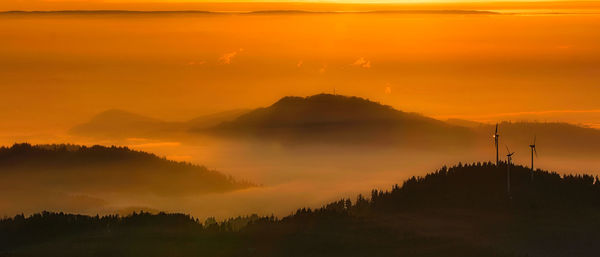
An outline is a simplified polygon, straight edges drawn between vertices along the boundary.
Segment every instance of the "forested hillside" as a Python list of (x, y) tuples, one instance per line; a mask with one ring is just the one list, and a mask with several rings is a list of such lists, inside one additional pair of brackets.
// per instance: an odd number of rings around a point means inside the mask
[(424, 177), (412, 178), (388, 191), (373, 190), (370, 197), (358, 196), (356, 200), (346, 199), (330, 203), (318, 209), (300, 208), (293, 214), (283, 218), (248, 216), (217, 222), (210, 218), (203, 222), (182, 214), (136, 214), (126, 217), (111, 216), (94, 217), (53, 213), (44, 213), (28, 217), (20, 216), (0, 221), (1, 253), (5, 256), (37, 256), (45, 254), (67, 256), (165, 256), (372, 256), (595, 256), (600, 248), (596, 243), (600, 238), (600, 184), (596, 178), (586, 175), (564, 176), (536, 169), (532, 181), (530, 169), (520, 166), (511, 166), (511, 194), (506, 191), (506, 165), (495, 166), (489, 162), (443, 168)]

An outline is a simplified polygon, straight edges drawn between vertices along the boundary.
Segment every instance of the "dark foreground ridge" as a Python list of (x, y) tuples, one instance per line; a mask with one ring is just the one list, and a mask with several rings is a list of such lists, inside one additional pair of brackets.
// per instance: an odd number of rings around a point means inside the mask
[(586, 175), (561, 175), (536, 169), (532, 182), (529, 169), (521, 166), (511, 166), (512, 195), (508, 197), (506, 190), (506, 167), (504, 163), (498, 167), (488, 162), (443, 168), (424, 177), (412, 178), (388, 191), (373, 190), (370, 199), (360, 196), (354, 201), (343, 199), (313, 210), (304, 208), (289, 216), (282, 218), (250, 216), (237, 218), (217, 223), (212, 218), (203, 223), (184, 214), (135, 214), (127, 217), (111, 216), (97, 217), (46, 212), (26, 217), (21, 215), (0, 221), (0, 256), (458, 256), (597, 256), (600, 247), (597, 243), (600, 238), (600, 183), (597, 178)]

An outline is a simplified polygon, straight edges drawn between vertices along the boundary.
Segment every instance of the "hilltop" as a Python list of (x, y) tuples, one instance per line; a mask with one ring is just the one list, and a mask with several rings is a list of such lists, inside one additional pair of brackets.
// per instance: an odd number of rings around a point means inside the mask
[(222, 136), (230, 136), (274, 140), (292, 144), (301, 143), (348, 144), (366, 144), (383, 146), (401, 144), (408, 147), (425, 148), (432, 147), (468, 145), (471, 141), (469, 130), (463, 127), (447, 124), (441, 121), (414, 113), (404, 112), (363, 98), (326, 94), (320, 94), (307, 97), (285, 97), (268, 107), (257, 109), (242, 115), (231, 121), (222, 123), (209, 131)]
[(126, 217), (111, 216), (94, 217), (47, 212), (27, 217), (21, 215), (0, 221), (0, 234), (5, 236), (0, 242), (0, 254), (20, 256), (32, 256), (40, 253), (65, 256), (94, 256), (101, 254), (115, 256), (163, 256), (167, 254), (184, 256), (400, 256), (595, 256), (600, 248), (596, 243), (600, 238), (600, 181), (589, 175), (565, 175), (539, 170), (535, 170), (534, 181), (530, 180), (530, 170), (521, 166), (511, 166), (513, 188), (512, 197), (508, 197), (505, 190), (506, 174), (505, 163), (498, 167), (490, 163), (475, 163), (442, 168), (423, 177), (412, 178), (386, 191), (373, 190), (369, 199), (359, 195), (356, 200), (344, 199), (327, 204), (318, 209), (300, 208), (293, 214), (283, 218), (250, 216), (234, 218), (218, 223), (211, 219), (202, 222), (186, 215), (161, 213), (156, 215), (144, 213)]
[(254, 184), (238, 180), (222, 173), (205, 167), (182, 162), (171, 161), (146, 152), (136, 151), (123, 147), (116, 147), (68, 145), (42, 145), (16, 144), (11, 147), (0, 147), (0, 201), (6, 204), (3, 211), (18, 209), (25, 211), (32, 206), (39, 208), (77, 210), (96, 210), (108, 204), (103, 197), (115, 197), (122, 200), (143, 196), (163, 197), (190, 196), (211, 193), (229, 192), (254, 186)]

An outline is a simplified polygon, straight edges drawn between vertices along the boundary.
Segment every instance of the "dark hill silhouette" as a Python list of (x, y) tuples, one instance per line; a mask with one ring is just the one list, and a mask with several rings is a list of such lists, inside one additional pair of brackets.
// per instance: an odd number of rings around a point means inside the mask
[(16, 144), (11, 147), (0, 147), (0, 176), (2, 181), (6, 182), (11, 181), (18, 184), (20, 188), (29, 188), (39, 190), (74, 192), (93, 195), (104, 192), (164, 195), (198, 194), (230, 191), (254, 186), (250, 183), (237, 181), (231, 177), (207, 168), (187, 163), (171, 161), (148, 153), (131, 150), (125, 147), (112, 147), (94, 146), (90, 147), (74, 145), (42, 145)]
[(215, 126), (223, 122), (229, 121), (234, 119), (250, 111), (246, 109), (236, 109), (232, 110), (226, 111), (200, 116), (196, 118), (189, 120), (185, 122), (187, 129), (192, 130), (206, 128)]
[[(535, 136), (543, 147), (544, 154), (570, 156), (577, 156), (595, 154), (600, 151), (600, 130), (593, 128), (571, 124), (558, 122), (543, 122), (527, 121), (509, 122), (505, 121), (498, 124), (501, 137), (503, 144), (514, 146), (520, 146), (525, 149)], [(445, 122), (459, 126), (471, 128), (474, 133), (478, 134), (477, 138), (488, 143), (491, 142), (489, 136), (495, 131), (495, 124), (490, 124), (458, 119), (450, 119)], [(483, 146), (485, 142), (479, 142)]]
[[(414, 113), (401, 111), (363, 98), (326, 94), (320, 94), (307, 97), (285, 97), (270, 106), (253, 110), (235, 110), (203, 116), (183, 122), (167, 122), (118, 110), (107, 111), (96, 116), (90, 122), (74, 127), (70, 132), (76, 135), (105, 139), (114, 139), (137, 138), (192, 140), (199, 135), (210, 135), (229, 138), (257, 140), (280, 143), (284, 145), (350, 145), (413, 150), (439, 151), (444, 152), (455, 150), (479, 152), (483, 149), (493, 149), (492, 133), (495, 125), (457, 119), (442, 121)], [(501, 122), (500, 127), (500, 146), (508, 145), (520, 154), (529, 152), (528, 146), (536, 135), (541, 156), (569, 157), (588, 158), (600, 153), (600, 130), (566, 123), (528, 122)]]
[(178, 124), (174, 123), (166, 122), (156, 119), (120, 110), (108, 110), (93, 117), (89, 122), (77, 126), (68, 131), (72, 134), (76, 135), (89, 136), (101, 138), (116, 138), (139, 137), (146, 137), (159, 135), (162, 131), (162, 133), (172, 132), (178, 128)]
[(220, 135), (248, 137), (275, 140), (287, 143), (327, 143), (387, 145), (401, 145), (421, 148), (425, 148), (433, 146), (462, 147), (470, 144), (473, 140), (468, 129), (462, 127), (450, 125), (443, 122), (414, 113), (409, 113), (396, 110), (389, 106), (384, 105), (361, 98), (327, 94), (321, 94), (307, 97), (284, 97), (269, 107), (256, 109), (229, 122), (225, 122), (211, 129), (210, 132)]
[(600, 181), (590, 175), (559, 175), (558, 173), (539, 170), (534, 171), (532, 180), (530, 168), (518, 165), (511, 165), (510, 171), (511, 181), (510, 195), (507, 191), (507, 164), (503, 161), (498, 167), (491, 163), (480, 163), (469, 165), (461, 165), (449, 168), (444, 167), (437, 171), (422, 177), (414, 177), (408, 180), (400, 187), (396, 186), (390, 192), (374, 191), (371, 197), (371, 203), (373, 207), (386, 209), (391, 208), (395, 210), (430, 207), (437, 208), (444, 207), (453, 208), (501, 210), (506, 209), (566, 209), (585, 208), (600, 209)]
[(424, 177), (412, 178), (388, 191), (373, 190), (370, 199), (360, 196), (354, 201), (344, 199), (330, 203), (318, 209), (303, 208), (284, 218), (248, 216), (231, 219), (218, 223), (209, 218), (203, 223), (188, 216), (179, 214), (136, 214), (126, 217), (111, 216), (95, 217), (46, 212), (27, 217), (21, 215), (0, 220), (0, 255), (15, 256), (55, 255), (66, 256), (162, 256), (166, 255), (191, 256), (410, 256), (596, 256), (600, 247), (597, 243), (600, 237), (600, 181), (588, 175), (561, 175), (536, 169), (533, 182), (528, 169), (520, 166), (512, 166), (513, 193), (510, 199), (505, 191), (506, 165), (497, 166), (487, 162), (443, 168)]
[[(600, 152), (600, 130), (571, 124), (555, 122), (503, 122), (499, 124), (502, 143), (515, 147), (521, 146), (520, 153), (528, 152), (526, 148), (532, 141), (536, 135), (539, 147), (538, 151), (546, 156), (589, 157), (593, 157)], [(493, 133), (495, 125), (489, 124), (485, 124), (473, 129), (479, 134), (478, 138), (482, 138), (486, 139), (490, 142), (489, 136)]]
[(242, 109), (226, 111), (197, 117), (187, 121), (175, 122), (169, 122), (121, 110), (114, 109), (105, 111), (93, 117), (90, 121), (76, 126), (70, 129), (69, 133), (74, 135), (104, 139), (146, 138), (167, 138), (180, 136), (191, 130), (206, 128), (214, 126), (222, 122), (234, 119), (234, 118), (248, 111)]
[(453, 125), (471, 128), (475, 128), (487, 125), (487, 124), (482, 123), (474, 121), (467, 120), (461, 119), (446, 119), (445, 122)]
[[(268, 140), (290, 145), (299, 144), (357, 145), (364, 146), (388, 147), (434, 151), (460, 150), (477, 151), (493, 147), (492, 135), (495, 125), (457, 119), (442, 121), (414, 113), (400, 111), (384, 105), (361, 98), (327, 94), (320, 94), (307, 97), (285, 97), (268, 107), (256, 109), (228, 122), (224, 122), (216, 127), (196, 131), (220, 136), (251, 139)], [(600, 130), (571, 124), (555, 122), (524, 122), (503, 122), (499, 124), (502, 149), (506, 144), (521, 153), (528, 153), (527, 147), (536, 135), (540, 146), (539, 151), (546, 156), (566, 156), (589, 157), (600, 152)]]

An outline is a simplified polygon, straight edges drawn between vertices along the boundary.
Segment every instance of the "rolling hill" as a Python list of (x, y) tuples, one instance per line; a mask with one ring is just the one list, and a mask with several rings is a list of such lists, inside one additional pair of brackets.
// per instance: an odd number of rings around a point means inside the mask
[(105, 111), (94, 116), (87, 122), (75, 126), (69, 130), (69, 134), (79, 136), (89, 137), (99, 139), (115, 139), (138, 138), (170, 138), (184, 136), (190, 131), (214, 126), (222, 122), (231, 120), (248, 111), (242, 109), (226, 111), (217, 113), (200, 116), (186, 121), (175, 122), (165, 121), (117, 109), (113, 109)]
[[(363, 98), (326, 94), (320, 94), (306, 97), (284, 97), (270, 106), (251, 110), (236, 110), (203, 116), (184, 122), (167, 122), (122, 111), (114, 110), (101, 113), (88, 122), (75, 127), (71, 130), (72, 134), (104, 139), (147, 138), (163, 138), (192, 139), (200, 135), (207, 135), (238, 140), (254, 140), (279, 143), (286, 146), (299, 145), (371, 146), (381, 148), (433, 151), (441, 152), (456, 150), (463, 152), (477, 152), (493, 148), (492, 136), (495, 125), (463, 120), (438, 120), (415, 113), (401, 111)], [(554, 122), (522, 122), (500, 122), (500, 142), (503, 154), (505, 145), (522, 154), (529, 152), (528, 146), (535, 136), (538, 142), (540, 155), (549, 156), (590, 157), (600, 152), (600, 130), (566, 123)]]
[[(532, 143), (535, 136), (537, 139), (538, 151), (548, 156), (577, 157), (593, 157), (600, 152), (600, 130), (594, 128), (584, 127), (572, 124), (556, 122), (503, 122), (499, 124), (500, 138), (502, 145), (508, 145), (513, 149), (517, 149), (522, 153), (529, 153), (527, 146)], [(481, 145), (491, 142), (490, 137), (494, 130), (494, 125), (490, 124), (484, 124), (473, 128), (479, 139), (483, 139)]]
[(380, 146), (401, 145), (408, 147), (425, 149), (435, 147), (466, 147), (474, 141), (470, 130), (463, 127), (451, 125), (444, 122), (414, 113), (409, 113), (396, 110), (389, 106), (382, 105), (363, 98), (324, 94), (305, 97), (284, 97), (269, 107), (257, 109), (242, 115), (235, 119), (203, 131), (218, 135), (273, 140), (291, 144), (319, 143), (324, 144), (364, 144)]
[[(270, 106), (254, 110), (211, 128), (198, 130), (199, 132), (233, 138), (274, 141), (288, 145), (308, 145), (313, 144), (370, 146), (439, 151), (456, 150), (479, 151), (493, 147), (492, 135), (495, 125), (462, 120), (452, 120), (444, 121), (431, 118), (416, 113), (404, 112), (362, 98), (325, 94), (306, 97), (285, 97)], [(570, 156), (587, 157), (600, 152), (600, 130), (566, 123), (554, 122), (503, 122), (499, 124), (502, 154), (506, 145), (522, 153), (527, 153), (529, 144), (537, 137), (537, 142), (545, 156)]]
[(182, 124), (174, 122), (167, 122), (152, 118), (120, 110), (113, 109), (101, 113), (95, 116), (88, 122), (73, 127), (68, 133), (81, 136), (87, 136), (97, 138), (115, 138), (119, 139), (131, 137), (154, 137), (163, 136), (167, 133), (174, 133), (181, 129)]
[(136, 197), (180, 197), (227, 192), (256, 186), (251, 183), (237, 180), (228, 175), (193, 164), (171, 161), (146, 152), (134, 151), (124, 147), (117, 147), (66, 145), (40, 145), (16, 144), (11, 147), (0, 147), (0, 201), (5, 212), (15, 210), (30, 211), (30, 207), (53, 209), (80, 210), (96, 210), (111, 203), (106, 201), (107, 198), (125, 200), (129, 199), (129, 204), (135, 204)]
[(209, 218), (204, 223), (183, 214), (157, 214), (141, 213), (126, 217), (111, 216), (97, 217), (46, 212), (26, 217), (22, 215), (0, 220), (0, 256), (35, 256), (41, 254), (67, 256), (162, 256), (166, 255), (187, 256), (425, 256), (527, 256), (534, 257), (583, 256), (597, 256), (600, 246), (596, 243), (600, 238), (600, 182), (590, 175), (561, 175), (551, 172), (536, 170), (532, 181), (529, 168), (518, 166), (511, 167), (513, 189), (509, 197), (506, 191), (506, 164), (475, 163), (442, 168), (423, 177), (414, 177), (386, 191), (373, 190), (369, 198), (358, 195), (357, 200), (343, 199), (329, 203), (318, 209), (302, 208), (284, 218), (248, 216), (229, 219), (219, 223)]

